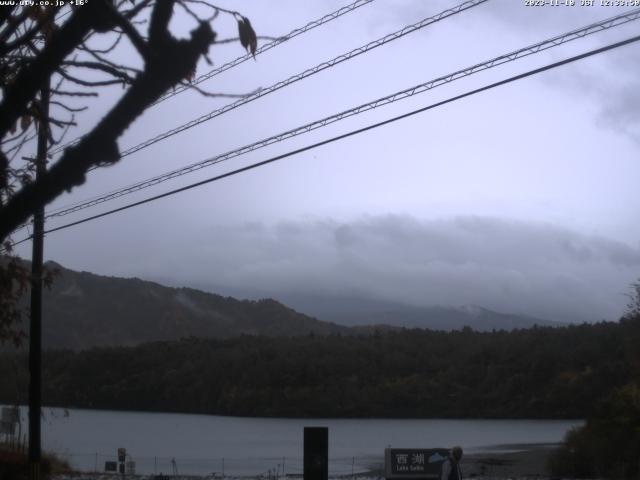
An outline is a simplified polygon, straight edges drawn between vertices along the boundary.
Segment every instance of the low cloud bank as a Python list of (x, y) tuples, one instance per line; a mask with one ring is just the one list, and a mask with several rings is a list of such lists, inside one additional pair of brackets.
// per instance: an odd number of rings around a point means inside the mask
[[(607, 238), (584, 235), (552, 224), (530, 223), (483, 217), (462, 217), (424, 222), (409, 216), (366, 216), (350, 223), (327, 220), (292, 221), (269, 225), (259, 223), (211, 228), (200, 236), (211, 240), (183, 250), (176, 246), (170, 263), (152, 269), (151, 276), (225, 292), (272, 295), (295, 293), (373, 298), (415, 305), (454, 305), (475, 304), (499, 311), (526, 314), (557, 321), (581, 321), (616, 320), (624, 312), (630, 283), (640, 277), (640, 249)], [(139, 265), (136, 273), (149, 268)]]

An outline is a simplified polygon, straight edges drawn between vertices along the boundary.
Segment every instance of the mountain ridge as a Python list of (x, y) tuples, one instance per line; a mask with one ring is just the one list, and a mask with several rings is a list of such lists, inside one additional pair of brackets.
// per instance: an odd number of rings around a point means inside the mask
[(50, 289), (45, 289), (43, 295), (43, 348), (48, 349), (63, 349), (80, 350), (93, 347), (110, 346), (131, 346), (143, 343), (193, 337), (228, 338), (242, 335), (293, 336), (313, 334), (323, 335), (347, 333), (347, 328), (301, 314), (273, 299), (239, 300), (185, 287), (175, 288), (136, 278), (123, 278), (98, 275), (88, 272), (77, 272), (47, 261), (47, 266), (58, 271)]
[[(49, 261), (44, 265), (58, 272), (50, 289), (45, 289), (43, 296), (43, 345), (45, 349), (62, 349), (81, 350), (94, 347), (117, 346), (132, 346), (148, 342), (174, 340), (191, 337), (223, 339), (245, 335), (286, 336), (292, 337), (307, 335), (368, 335), (376, 332), (414, 328), (437, 330), (456, 330), (467, 326), (480, 331), (505, 330), (562, 324), (526, 316), (500, 313), (475, 305), (456, 307), (413, 307), (380, 300), (374, 301), (347, 299), (346, 303), (335, 297), (308, 296), (306, 303), (293, 295), (287, 296), (283, 302), (272, 298), (242, 300), (189, 287), (171, 287), (135, 277), (124, 278), (68, 269), (57, 263)], [(22, 302), (25, 309), (29, 298), (23, 297)], [(28, 322), (25, 320), (22, 326), (25, 331)]]
[(295, 309), (317, 318), (352, 327), (375, 324), (409, 328), (426, 328), (438, 330), (453, 330), (469, 326), (479, 331), (508, 330), (516, 328), (529, 328), (534, 325), (543, 326), (562, 326), (568, 324), (526, 315), (499, 312), (477, 305), (445, 306), (440, 305), (424, 306), (409, 305), (391, 301), (369, 299), (361, 297), (330, 297), (291, 294), (282, 297), (281, 300)]

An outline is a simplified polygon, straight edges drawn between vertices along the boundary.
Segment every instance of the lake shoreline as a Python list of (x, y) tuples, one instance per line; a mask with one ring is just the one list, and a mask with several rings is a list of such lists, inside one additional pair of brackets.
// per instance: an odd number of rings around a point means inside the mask
[[(551, 477), (546, 467), (548, 458), (560, 445), (559, 443), (549, 443), (545, 444), (533, 444), (504, 447), (518, 447), (512, 451), (505, 451), (487, 452), (467, 455), (463, 468), (465, 477), (514, 478)], [(521, 451), (519, 447), (523, 447)]]
[[(129, 412), (47, 409), (43, 429), (43, 449), (57, 454), (68, 462), (73, 470), (81, 472), (104, 472), (106, 464), (117, 460), (117, 448), (126, 448), (127, 460), (135, 462), (135, 471), (139, 474), (178, 472), (183, 475), (223, 475), (227, 478), (256, 478), (262, 474), (281, 477), (285, 469), (287, 476), (301, 475), (303, 468), (303, 435), (305, 427), (327, 427), (329, 434), (329, 471), (333, 477), (383, 476), (384, 448), (448, 448), (458, 444), (464, 448), (463, 467), (467, 478), (500, 471), (539, 475), (544, 473), (546, 455), (540, 456), (540, 449), (561, 442), (567, 431), (578, 426), (577, 422), (554, 421), (456, 420), (308, 420), (222, 417), (172, 414), (144, 414)], [(522, 454), (508, 455), (528, 450), (533, 460), (525, 462)], [(21, 413), (26, 422), (26, 408)]]
[[(546, 469), (547, 457), (561, 444), (555, 443), (545, 443), (543, 444), (525, 444), (496, 446), (495, 451), (465, 454), (461, 463), (462, 472), (465, 479), (471, 478), (479, 480), (488, 479), (536, 479), (541, 480), (551, 478), (551, 474)], [(289, 474), (285, 476), (247, 475), (219, 475), (199, 475), (158, 476), (154, 475), (126, 475), (128, 480), (197, 480), (201, 479), (214, 480), (245, 480), (264, 479), (279, 480), (303, 478), (301, 474)], [(75, 472), (68, 474), (61, 474), (52, 476), (52, 480), (121, 480), (122, 476), (112, 474)], [(328, 479), (345, 480), (349, 479), (358, 480), (381, 480), (385, 477), (384, 470), (376, 469), (366, 472), (361, 472), (354, 475), (330, 475)]]

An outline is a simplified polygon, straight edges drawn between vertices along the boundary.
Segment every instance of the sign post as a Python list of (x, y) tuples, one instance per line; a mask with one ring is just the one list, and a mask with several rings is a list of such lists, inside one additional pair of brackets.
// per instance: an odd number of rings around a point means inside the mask
[(303, 480), (328, 480), (328, 427), (304, 427), (304, 444), (303, 473)]
[(118, 462), (118, 470), (120, 474), (121, 474), (123, 479), (125, 478), (125, 471), (126, 453), (126, 449), (124, 448), (118, 448), (117, 450)]

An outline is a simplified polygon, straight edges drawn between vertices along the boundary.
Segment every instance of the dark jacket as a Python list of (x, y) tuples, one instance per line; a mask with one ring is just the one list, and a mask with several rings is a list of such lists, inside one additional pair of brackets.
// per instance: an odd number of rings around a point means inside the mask
[(450, 455), (448, 459), (443, 462), (440, 480), (462, 480), (462, 475), (459, 463), (454, 457)]

